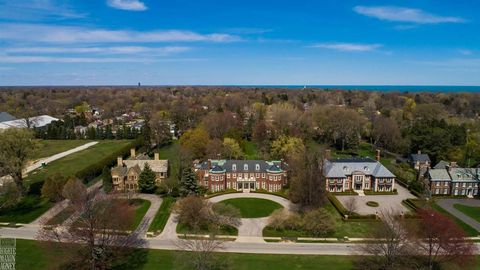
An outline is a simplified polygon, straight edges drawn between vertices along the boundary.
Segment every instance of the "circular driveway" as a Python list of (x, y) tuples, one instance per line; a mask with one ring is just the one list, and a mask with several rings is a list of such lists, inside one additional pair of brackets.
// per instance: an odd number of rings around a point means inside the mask
[[(238, 237), (235, 242), (265, 242), (262, 237), (263, 233), (263, 229), (268, 225), (268, 217), (261, 218), (241, 218), (241, 224), (238, 228)], [(270, 200), (275, 202), (283, 206), (285, 210), (291, 211), (296, 209), (295, 205), (288, 200), (282, 197), (274, 195), (261, 193), (232, 193), (228, 194), (216, 196), (209, 199), (210, 202), (215, 203), (230, 199), (243, 198), (254, 198)]]

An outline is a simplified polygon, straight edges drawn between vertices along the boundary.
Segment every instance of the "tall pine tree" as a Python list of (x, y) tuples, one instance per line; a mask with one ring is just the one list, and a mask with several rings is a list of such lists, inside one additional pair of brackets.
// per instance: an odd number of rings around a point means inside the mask
[(180, 183), (180, 195), (182, 196), (186, 196), (199, 193), (199, 188), (198, 186), (196, 174), (193, 172), (191, 168), (185, 168), (182, 173), (182, 175)]
[(140, 173), (138, 182), (140, 191), (144, 193), (154, 193), (157, 187), (155, 182), (156, 176), (155, 174), (151, 169), (147, 162), (142, 172)]

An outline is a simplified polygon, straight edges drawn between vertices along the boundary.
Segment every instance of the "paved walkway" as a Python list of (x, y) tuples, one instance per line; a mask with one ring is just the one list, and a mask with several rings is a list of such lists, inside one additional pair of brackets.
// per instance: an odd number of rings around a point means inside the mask
[(480, 232), (480, 223), (456, 209), (453, 205), (455, 204), (459, 204), (476, 207), (480, 207), (480, 200), (474, 199), (439, 199), (436, 203), (441, 207), (453, 215)]
[[(238, 236), (235, 242), (249, 242), (264, 243), (263, 234), (263, 230), (268, 224), (268, 216), (263, 218), (242, 218), (240, 226), (238, 228)], [(232, 193), (230, 194), (221, 195), (208, 199), (212, 202), (215, 203), (230, 199), (239, 198), (252, 198), (265, 199), (273, 201), (278, 203), (284, 207), (287, 211), (292, 210), (296, 208), (296, 206), (286, 199), (282, 197), (274, 195), (269, 194), (257, 193)]]
[(64, 157), (72, 154), (86, 149), (98, 143), (99, 142), (90, 142), (72, 149), (59, 153), (49, 157), (37, 160), (34, 164), (31, 165), (26, 168), (24, 173), (27, 174), (31, 172), (36, 169), (40, 168), (42, 166), (42, 162), (47, 164), (54, 161)]
[[(417, 198), (407, 190), (407, 189), (397, 184), (396, 183), (395, 187), (398, 193), (397, 195), (375, 195), (353, 196), (336, 196), (337, 199), (345, 206), (350, 198), (355, 197), (356, 208), (355, 212), (362, 215), (375, 214), (380, 212), (383, 210), (392, 210), (398, 212), (407, 212), (410, 210), (402, 204), (402, 201), (408, 198)], [(374, 201), (379, 203), (379, 207), (370, 207), (365, 204), (369, 201)]]

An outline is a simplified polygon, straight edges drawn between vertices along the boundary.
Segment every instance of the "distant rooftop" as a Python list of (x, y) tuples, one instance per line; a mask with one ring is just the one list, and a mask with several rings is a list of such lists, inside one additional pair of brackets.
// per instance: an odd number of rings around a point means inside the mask
[(377, 161), (371, 158), (367, 157), (351, 157), (347, 158), (331, 158), (328, 160), (332, 162), (345, 163), (356, 163), (363, 162), (363, 163), (367, 162), (371, 162), (376, 163)]
[(16, 120), (16, 118), (7, 112), (0, 112), (0, 123), (8, 121)]

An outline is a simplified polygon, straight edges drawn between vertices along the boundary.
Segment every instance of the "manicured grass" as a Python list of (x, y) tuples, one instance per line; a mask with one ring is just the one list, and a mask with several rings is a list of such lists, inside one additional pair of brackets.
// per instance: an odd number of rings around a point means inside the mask
[(180, 147), (178, 141), (172, 141), (174, 142), (170, 144), (162, 147), (156, 150), (159, 154), (160, 159), (167, 159), (169, 163), (169, 175), (168, 177), (172, 179), (178, 179), (178, 174), (180, 166)]
[(222, 203), (233, 206), (239, 209), (241, 214), (242, 218), (253, 218), (266, 217), (270, 215), (274, 210), (282, 208), (281, 204), (268, 200), (264, 199), (252, 198), (237, 198), (225, 200), (220, 203)]
[[(238, 236), (238, 229), (234, 227), (226, 225), (222, 226), (221, 225), (219, 232), (216, 234), (222, 235)], [(193, 232), (191, 228), (185, 224), (179, 223), (176, 228), (176, 232), (180, 234), (192, 234)], [(209, 234), (209, 232), (207, 228), (205, 228), (195, 233), (200, 234)]]
[(139, 225), (141, 221), (145, 215), (149, 208), (151, 204), (151, 202), (147, 200), (139, 199), (132, 199), (130, 203), (134, 205), (135, 207), (135, 215), (134, 224), (132, 228), (132, 229), (136, 229)]
[[(331, 203), (327, 202), (324, 208), (331, 213), (334, 218), (335, 224), (335, 231), (331, 234), (326, 237), (341, 238), (346, 236), (351, 238), (364, 237), (369, 237), (371, 233), (372, 225), (377, 220), (363, 220), (359, 221), (355, 220), (349, 221), (343, 221), (337, 211)], [(266, 237), (315, 237), (309, 233), (305, 231), (297, 230), (289, 230), (277, 231), (271, 228), (267, 227), (263, 230), (263, 236)]]
[(112, 152), (117, 151), (132, 143), (131, 141), (125, 140), (104, 140), (106, 141), (101, 141), (97, 144), (87, 149), (70, 155), (50, 163), (45, 167), (31, 172), (25, 180), (28, 183), (43, 181), (50, 175), (54, 175), (58, 173), (65, 176), (71, 176), (93, 164), (97, 163), (110, 156)]
[(35, 152), (33, 158), (34, 160), (47, 157), (66, 151), (91, 142), (92, 141), (86, 140), (38, 140), (38, 148)]
[(455, 208), (478, 222), (480, 222), (480, 207), (466, 206), (467, 205), (457, 204), (453, 204), (454, 208)]
[[(283, 270), (302, 269), (321, 269), (342, 270), (353, 269), (353, 261), (354, 257), (348, 256), (324, 256), (302, 255), (278, 255), (256, 254), (218, 253), (219, 256), (229, 262), (230, 268), (234, 270), (239, 270), (256, 269), (260, 270), (267, 269)], [(52, 256), (47, 255), (38, 242), (31, 240), (25, 240), (17, 239), (16, 260), (16, 270), (35, 270), (48, 269), (51, 264), (48, 259)], [(165, 270), (171, 270), (180, 269), (175, 255), (175, 251), (165, 250), (156, 250), (151, 249), (138, 251), (138, 254), (131, 254), (138, 262), (132, 262), (135, 266), (119, 269), (131, 269), (154, 270), (160, 269)], [(139, 254), (145, 252), (144, 257)]]
[(75, 209), (71, 206), (69, 206), (67, 207), (52, 218), (47, 222), (47, 225), (52, 225), (61, 224), (68, 219), (71, 215), (75, 213)]
[(450, 213), (435, 203), (432, 203), (431, 206), (432, 208), (450, 218), (459, 226), (463, 229), (468, 236), (478, 236), (479, 234), (479, 232)]
[(148, 230), (150, 232), (159, 232), (163, 231), (171, 212), (171, 208), (175, 202), (176, 200), (175, 198), (171, 197), (164, 197), (162, 203), (151, 224)]
[(47, 200), (45, 200), (36, 195), (26, 195), (15, 207), (11, 208), (4, 209), (0, 209), (0, 222), (28, 223), (32, 222), (48, 210), (53, 204)]
[(257, 147), (254, 142), (248, 141), (243, 141), (242, 144), (243, 151), (247, 160), (255, 160), (259, 159), (258, 154)]

